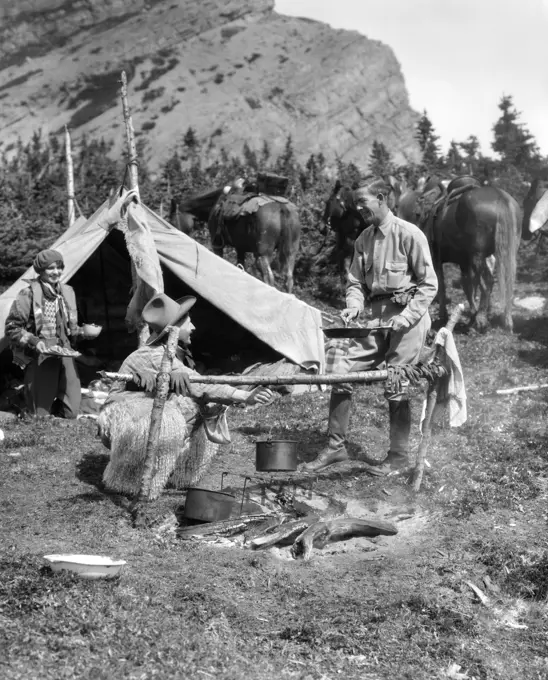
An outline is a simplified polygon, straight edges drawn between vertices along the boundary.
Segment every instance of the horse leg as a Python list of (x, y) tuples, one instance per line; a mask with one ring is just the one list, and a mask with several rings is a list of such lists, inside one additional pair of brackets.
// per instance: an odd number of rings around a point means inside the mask
[(245, 258), (246, 252), (238, 249), (236, 249), (237, 261), (237, 266), (243, 270), (244, 271), (246, 271), (245, 266)]
[(291, 294), (293, 290), (294, 283), (294, 279), (293, 275), (296, 259), (297, 253), (295, 252), (288, 256), (285, 265), (285, 284), (286, 292)]
[(472, 266), (474, 273), (474, 294), (479, 287), (479, 304), (475, 324), (478, 331), (483, 333), (487, 330), (488, 324), (488, 312), (489, 302), (494, 283), (494, 278), (482, 255), (480, 254), (474, 256)]
[(477, 310), (474, 283), (473, 279), (474, 273), (472, 268), (469, 264), (468, 266), (461, 266), (462, 284), (464, 292), (470, 307), (471, 315), (471, 322), (474, 322), (477, 314)]
[(265, 255), (257, 255), (256, 262), (258, 267), (260, 271), (264, 282), (267, 283), (273, 287), (275, 286), (274, 276), (271, 267), (269, 258)]
[(436, 261), (435, 266), (438, 282), (439, 310), (439, 318), (443, 325), (447, 320), (447, 303), (446, 290), (443, 266), (442, 262)]

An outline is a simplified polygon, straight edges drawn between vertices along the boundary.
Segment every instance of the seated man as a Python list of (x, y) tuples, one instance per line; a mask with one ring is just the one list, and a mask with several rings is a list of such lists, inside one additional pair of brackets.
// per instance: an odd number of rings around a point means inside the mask
[(188, 296), (176, 301), (161, 293), (150, 300), (143, 310), (143, 320), (147, 322), (152, 332), (149, 341), (126, 358), (120, 369), (120, 373), (130, 373), (136, 378), (133, 384), (117, 381), (113, 383), (98, 420), (100, 434), (104, 444), (111, 449), (111, 459), (105, 471), (103, 479), (108, 489), (128, 493), (138, 493), (144, 462), (156, 379), (165, 350), (169, 326), (179, 326), (179, 342), (171, 373), (171, 391), (165, 404), (160, 437), (160, 459), (153, 483), (158, 494), (173, 472), (177, 477), (176, 486), (186, 486), (199, 480), (219, 445), (212, 447), (206, 440), (207, 431), (204, 427), (205, 407), (210, 402), (221, 404), (266, 404), (272, 400), (273, 393), (269, 389), (261, 387), (247, 391), (223, 385), (209, 385), (189, 382), (188, 377), (200, 375), (192, 368), (193, 364), (188, 347), (193, 328), (189, 313), (197, 298)]

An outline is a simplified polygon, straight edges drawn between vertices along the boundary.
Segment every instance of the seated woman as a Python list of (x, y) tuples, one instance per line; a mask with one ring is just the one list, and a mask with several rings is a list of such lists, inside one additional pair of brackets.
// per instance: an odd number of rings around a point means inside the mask
[(179, 343), (171, 374), (171, 391), (165, 405), (160, 433), (159, 456), (152, 483), (152, 495), (156, 498), (167, 483), (178, 488), (184, 488), (199, 481), (219, 447), (218, 441), (206, 425), (211, 413), (207, 411), (209, 402), (226, 405), (237, 404), (265, 404), (271, 401), (273, 394), (270, 389), (259, 387), (249, 392), (224, 385), (207, 385), (188, 381), (189, 376), (197, 376), (189, 351), (190, 337), (194, 328), (188, 314), (197, 299), (188, 295), (176, 302), (163, 293), (150, 300), (143, 310), (142, 317), (152, 331), (149, 341), (126, 358), (119, 372), (134, 375), (134, 383), (116, 381), (112, 386), (98, 420), (100, 435), (104, 444), (111, 450), (111, 457), (103, 476), (104, 485), (110, 490), (135, 495), (139, 493), (144, 464), (156, 378), (164, 354), (168, 326), (179, 326)]

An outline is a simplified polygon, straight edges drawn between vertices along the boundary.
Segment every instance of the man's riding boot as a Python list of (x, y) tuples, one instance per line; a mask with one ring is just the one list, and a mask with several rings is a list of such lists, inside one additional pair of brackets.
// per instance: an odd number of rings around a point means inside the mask
[(348, 455), (344, 443), (349, 424), (351, 408), (351, 394), (332, 392), (331, 394), (328, 427), (329, 437), (328, 447), (322, 450), (314, 460), (302, 466), (302, 471), (313, 472), (318, 471), (334, 463), (340, 462), (348, 459)]
[(410, 431), (411, 429), (411, 413), (409, 400), (405, 399), (400, 401), (389, 401), (390, 431), (390, 449), (387, 457), (383, 463), (390, 465), (391, 469), (398, 469), (409, 466), (408, 452)]
[(386, 457), (381, 460), (377, 459), (373, 459), (367, 456), (363, 458), (364, 462), (372, 466), (379, 466), (379, 474), (386, 474), (391, 471), (404, 468), (409, 465), (408, 452), (411, 421), (410, 405), (408, 400), (396, 401), (389, 400), (390, 442), (390, 449)]

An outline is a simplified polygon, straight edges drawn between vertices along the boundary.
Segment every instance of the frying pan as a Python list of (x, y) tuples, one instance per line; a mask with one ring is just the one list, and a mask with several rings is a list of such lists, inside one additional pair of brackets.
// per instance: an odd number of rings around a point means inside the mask
[(373, 333), (382, 332), (388, 332), (392, 330), (392, 326), (382, 325), (384, 326), (356, 327), (346, 326), (338, 327), (322, 328), (325, 335), (332, 338), (346, 338), (365, 337)]

